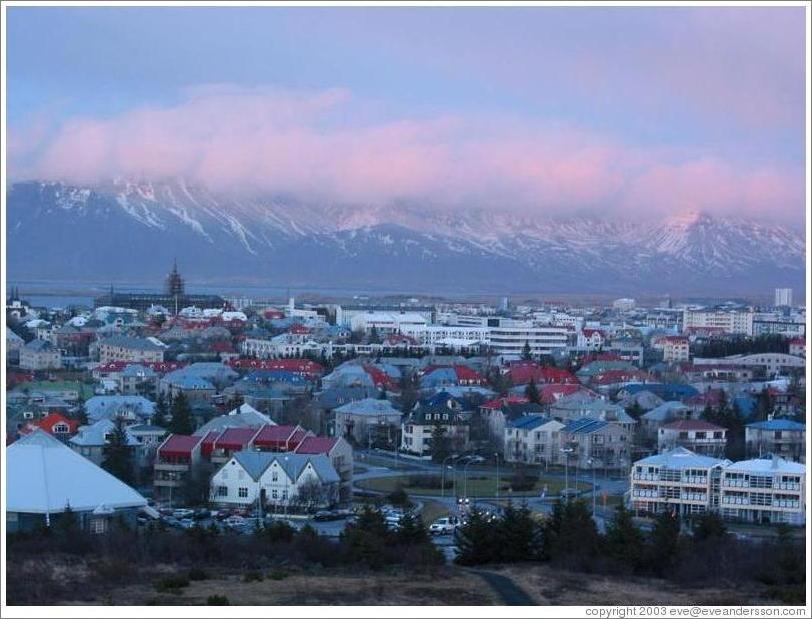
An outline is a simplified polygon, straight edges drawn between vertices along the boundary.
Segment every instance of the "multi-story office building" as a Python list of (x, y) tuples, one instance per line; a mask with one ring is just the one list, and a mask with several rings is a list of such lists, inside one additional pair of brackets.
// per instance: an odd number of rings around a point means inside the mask
[(743, 311), (737, 310), (699, 310), (685, 309), (683, 313), (683, 332), (693, 328), (704, 328), (719, 329), (725, 333), (736, 334), (753, 335), (754, 312), (750, 310)]
[(777, 307), (781, 307), (785, 306), (788, 307), (792, 306), (793, 300), (793, 288), (775, 288), (775, 294), (774, 305)]

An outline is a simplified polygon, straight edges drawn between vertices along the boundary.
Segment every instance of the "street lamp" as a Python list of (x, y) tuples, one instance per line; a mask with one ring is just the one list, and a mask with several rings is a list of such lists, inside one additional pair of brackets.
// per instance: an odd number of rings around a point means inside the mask
[(441, 465), (441, 498), (444, 498), (444, 484), (445, 468), (446, 468), (445, 464), (448, 459), (456, 457), (454, 454), (450, 454), (443, 459)]
[(494, 453), (496, 460), (496, 499), (497, 507), (499, 504), (500, 479), (499, 462), (499, 452)]
[(570, 448), (560, 448), (560, 451), (564, 454), (565, 464), (565, 491), (567, 500), (569, 499), (568, 476), (568, 467), (569, 455), (574, 452), (574, 448), (568, 447)]
[(593, 507), (592, 513), (594, 518), (596, 511), (596, 491), (595, 462), (593, 458), (588, 458), (588, 464), (592, 467), (593, 477), (592, 483), (593, 487), (592, 491)]
[(472, 460), (468, 459), (467, 459), (464, 466), (464, 497), (468, 499), (467, 484), (467, 468), (472, 462)]

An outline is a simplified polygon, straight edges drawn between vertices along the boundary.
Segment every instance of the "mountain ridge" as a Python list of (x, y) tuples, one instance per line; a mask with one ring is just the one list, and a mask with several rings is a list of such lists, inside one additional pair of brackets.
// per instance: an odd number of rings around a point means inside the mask
[(253, 281), (302, 286), (341, 283), (343, 287), (399, 287), (405, 290), (496, 292), (550, 292), (665, 293), (677, 291), (735, 293), (763, 292), (777, 286), (804, 287), (805, 244), (803, 235), (783, 226), (693, 212), (656, 222), (636, 222), (593, 217), (543, 218), (486, 209), (451, 211), (416, 205), (382, 206), (314, 205), (280, 197), (253, 197), (217, 194), (179, 179), (162, 182), (136, 182), (118, 179), (94, 187), (35, 181), (11, 184), (7, 192), (8, 274), (28, 278), (142, 278), (162, 274), (172, 256), (180, 257), (187, 275), (214, 278), (248, 278)]

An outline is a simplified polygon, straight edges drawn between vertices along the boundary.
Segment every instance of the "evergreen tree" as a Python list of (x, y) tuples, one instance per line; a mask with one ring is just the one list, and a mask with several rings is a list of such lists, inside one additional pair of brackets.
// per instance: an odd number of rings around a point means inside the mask
[(645, 548), (644, 538), (642, 532), (634, 523), (631, 512), (621, 503), (616, 509), (612, 520), (607, 525), (605, 541), (607, 554), (620, 564), (626, 567), (631, 571), (636, 571), (642, 567)]
[(761, 421), (766, 421), (773, 412), (774, 408), (773, 398), (771, 396), (767, 387), (764, 387), (757, 397), (755, 413), (756, 413), (756, 420)]
[(656, 519), (648, 541), (648, 556), (650, 569), (661, 576), (667, 574), (677, 561), (680, 547), (680, 522), (678, 514), (674, 511), (667, 510), (660, 513)]
[(118, 419), (114, 428), (104, 449), (104, 459), (101, 467), (125, 483), (131, 484), (133, 480), (133, 453), (132, 449), (128, 444), (128, 440), (127, 433), (122, 420)]
[(526, 340), (522, 349), (521, 354), (521, 359), (527, 361), (532, 360), (532, 353), (530, 345), (528, 340)]
[(530, 511), (526, 506), (516, 508), (510, 502), (498, 522), (501, 555), (498, 560), (509, 562), (536, 561), (541, 555), (541, 538), (539, 528)]
[(181, 391), (173, 400), (171, 406), (171, 420), (169, 424), (169, 431), (176, 434), (189, 435), (194, 431), (191, 415), (191, 408), (184, 393)]
[(458, 551), (455, 561), (462, 565), (479, 565), (499, 561), (501, 557), (500, 542), (497, 523), (477, 509), (472, 509), (465, 524), (456, 531), (456, 539)]
[(718, 540), (722, 540), (726, 539), (728, 534), (726, 524), (719, 514), (712, 512), (707, 512), (700, 515), (694, 520), (693, 533), (693, 539), (700, 542), (713, 539)]
[(374, 325), (370, 331), (368, 340), (369, 344), (379, 344), (382, 342), (377, 329)]
[(599, 549), (600, 538), (589, 508), (583, 500), (577, 499), (564, 502), (558, 501), (554, 506), (552, 515), (546, 520), (542, 528), (542, 555), (545, 559), (566, 563), (575, 567), (587, 568)]
[(540, 395), (534, 380), (532, 378), (525, 389), (525, 396), (529, 402), (539, 404), (540, 402)]
[(627, 408), (626, 411), (633, 419), (638, 420), (644, 413), (642, 406), (635, 400), (632, 405)]
[(414, 546), (424, 544), (431, 544), (430, 537), (427, 527), (424, 524), (421, 519), (410, 512), (406, 512), (400, 521), (399, 527), (395, 535), (396, 541), (402, 544)]
[(153, 418), (153, 424), (164, 428), (168, 427), (169, 423), (168, 417), (169, 409), (166, 399), (163, 393), (159, 393), (157, 399), (156, 399), (155, 414)]
[(436, 422), (432, 431), (431, 442), (431, 457), (434, 462), (441, 462), (451, 454), (451, 444), (446, 428), (438, 422)]

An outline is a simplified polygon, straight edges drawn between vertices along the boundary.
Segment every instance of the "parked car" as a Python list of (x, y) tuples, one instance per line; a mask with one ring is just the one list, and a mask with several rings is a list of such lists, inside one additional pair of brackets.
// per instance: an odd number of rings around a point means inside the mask
[(457, 517), (452, 515), (435, 520), (430, 526), (429, 530), (432, 535), (445, 535), (452, 534), (460, 524), (460, 519)]
[(192, 518), (185, 518), (178, 521), (178, 526), (183, 529), (190, 529), (194, 527), (196, 523)]
[(245, 520), (242, 516), (232, 515), (223, 520), (223, 524), (228, 527), (239, 527), (245, 525)]
[(195, 513), (193, 509), (188, 509), (182, 508), (184, 509), (175, 509), (172, 514), (176, 519), (182, 519), (191, 518)]
[(331, 521), (343, 519), (348, 517), (352, 513), (348, 510), (321, 510), (314, 513), (313, 519), (317, 521)]
[(386, 524), (389, 528), (395, 529), (399, 528), (403, 515), (390, 514), (390, 515), (385, 516), (385, 520)]

